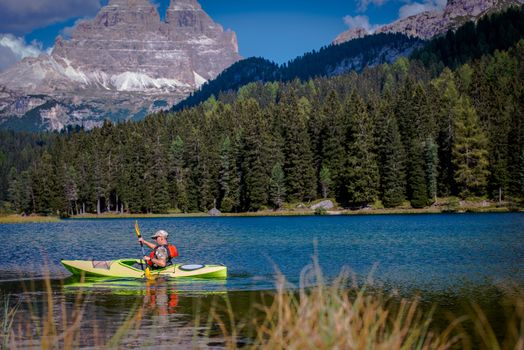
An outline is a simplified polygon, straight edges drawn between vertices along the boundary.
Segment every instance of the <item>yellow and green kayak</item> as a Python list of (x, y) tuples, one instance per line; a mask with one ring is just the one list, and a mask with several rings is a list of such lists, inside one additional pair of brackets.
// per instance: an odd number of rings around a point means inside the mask
[[(74, 275), (81, 275), (87, 277), (103, 277), (126, 278), (140, 278), (144, 277), (144, 272), (141, 267), (143, 261), (139, 259), (120, 259), (109, 261), (79, 260), (62, 260), (61, 263)], [(151, 275), (156, 277), (179, 278), (227, 278), (227, 267), (223, 265), (182, 264), (174, 264), (162, 269), (151, 270)]]

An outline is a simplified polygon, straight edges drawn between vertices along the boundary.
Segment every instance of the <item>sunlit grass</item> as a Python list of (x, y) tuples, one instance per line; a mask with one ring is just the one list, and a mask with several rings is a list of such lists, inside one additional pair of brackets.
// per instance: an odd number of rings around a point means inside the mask
[(450, 318), (447, 324), (436, 324), (433, 317), (434, 309), (422, 308), (417, 297), (408, 298), (386, 297), (383, 292), (372, 289), (366, 284), (359, 286), (354, 278), (350, 279), (349, 273), (344, 272), (333, 282), (326, 282), (318, 265), (315, 263), (303, 271), (301, 278), (301, 285), (298, 290), (289, 288), (284, 276), (278, 276), (276, 295), (271, 305), (261, 305), (265, 315), (264, 319), (256, 321), (256, 338), (253, 348), (258, 349), (412, 349), (471, 349), (520, 350), (524, 349), (524, 291), (513, 287), (506, 303), (510, 311), (502, 328), (506, 330), (506, 334), (497, 336), (483, 310), (477, 305), (472, 303), (467, 314)]
[(0, 215), (0, 224), (10, 224), (29, 223), (52, 222), (58, 222), (61, 220), (55, 216), (41, 216), (35, 215), (25, 216), (13, 214), (7, 215)]
[[(276, 280), (276, 290), (268, 300), (256, 305), (257, 317), (236, 313), (228, 297), (214, 299), (208, 313), (197, 302), (193, 311), (193, 335), (187, 334), (184, 346), (191, 348), (206, 348), (210, 341), (229, 349), (245, 348), (262, 349), (421, 349), (472, 349), (519, 350), (524, 349), (524, 292), (516, 288), (511, 289), (506, 304), (509, 311), (504, 325), (491, 325), (484, 310), (476, 304), (471, 304), (467, 313), (450, 317), (448, 322), (436, 324), (433, 315), (435, 308), (422, 307), (418, 297), (404, 298), (389, 295), (379, 289), (373, 288), (368, 282), (360, 283), (349, 272), (343, 272), (334, 280), (326, 280), (316, 262), (303, 270), (299, 286), (293, 287), (280, 273)], [(125, 347), (129, 344), (155, 346), (157, 342), (156, 336), (162, 337), (162, 328), (151, 327), (147, 338), (139, 330), (148, 311), (146, 303), (127, 309), (123, 320), (108, 332), (104, 328), (103, 320), (94, 320), (86, 317), (85, 306), (91, 296), (80, 291), (68, 308), (65, 299), (57, 302), (49, 277), (44, 282), (44, 298), (38, 306), (31, 300), (22, 302), (11, 295), (3, 295), (0, 309), (2, 330), (0, 342), (1, 349), (15, 349), (27, 347), (37, 347), (43, 349), (74, 349), (86, 346), (86, 337), (90, 338), (87, 347), (100, 349)], [(493, 328), (505, 329), (505, 334), (496, 334)], [(176, 333), (177, 325), (169, 325), (169, 332)]]

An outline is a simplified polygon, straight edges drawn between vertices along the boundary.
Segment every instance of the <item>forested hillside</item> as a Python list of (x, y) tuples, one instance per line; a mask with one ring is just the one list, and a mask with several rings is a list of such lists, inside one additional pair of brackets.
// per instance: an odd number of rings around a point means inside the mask
[(367, 66), (381, 63), (392, 62), (383, 56), (394, 53), (408, 55), (415, 49), (410, 58), (422, 61), (435, 78), (446, 66), (453, 69), (483, 55), (491, 54), (496, 50), (506, 50), (524, 37), (524, 6), (513, 8), (481, 18), (477, 23), (469, 22), (454, 32), (450, 30), (445, 36), (435, 38), (422, 46), (423, 41), (400, 34), (379, 34), (349, 41), (339, 45), (331, 45), (305, 54), (281, 66), (261, 58), (250, 58), (236, 63), (227, 69), (215, 79), (206, 83), (197, 91), (174, 107), (175, 111), (195, 106), (213, 96), (219, 100), (223, 94), (230, 96), (230, 92), (235, 92), (242, 86), (252, 82), (289, 81), (297, 78), (303, 81), (316, 77), (331, 76), (352, 70), (361, 71)]
[[(28, 176), (28, 172), (25, 171), (39, 158), (42, 152), (55, 136), (53, 134), (16, 132), (4, 130), (0, 130), (0, 210), (10, 206), (9, 187), (9, 182), (16, 183), (19, 178), (23, 178)], [(23, 193), (27, 202), (30, 194), (23, 189), (17, 189), (16, 192)], [(26, 177), (25, 181), (29, 181)], [(28, 187), (27, 191), (31, 191)]]
[(416, 61), (401, 59), (393, 64), (335, 77), (285, 83), (253, 83), (243, 87), (228, 104), (212, 98), (198, 107), (176, 113), (153, 115), (138, 123), (106, 124), (100, 129), (61, 135), (26, 172), (10, 183), (10, 196), (16, 211), (73, 213), (102, 211), (163, 212), (175, 208), (185, 212), (207, 210), (215, 206), (223, 211), (254, 211), (264, 207), (279, 207), (284, 202), (304, 202), (323, 197), (335, 197), (343, 206), (354, 207), (372, 204), (379, 200), (387, 207), (395, 207), (407, 199), (414, 208), (431, 204), (437, 196), (481, 196), (508, 199), (523, 198), (524, 191), (524, 40), (514, 47), (460, 66), (454, 70), (444, 69), (438, 77), (432, 79), (432, 71)]
[(417, 47), (422, 45), (423, 41), (400, 34), (377, 34), (354, 40), (338, 45), (331, 45), (324, 47), (317, 51), (312, 51), (294, 59), (287, 63), (280, 66), (262, 58), (250, 58), (237, 62), (223, 72), (215, 79), (206, 83), (197, 91), (175, 106), (173, 110), (176, 111), (195, 106), (213, 96), (218, 97), (231, 91), (235, 92), (242, 86), (254, 82), (289, 81), (296, 79), (304, 81), (317, 77), (338, 75), (353, 70), (360, 72), (367, 66), (371, 66), (383, 63), (391, 63), (401, 55), (407, 56)]
[(432, 66), (440, 71), (445, 67), (455, 68), (474, 59), (479, 58), (484, 55), (493, 53), (496, 50), (506, 50), (515, 44), (524, 37), (524, 6), (510, 8), (506, 11), (481, 18), (477, 23), (469, 22), (464, 25), (455, 31), (448, 31), (445, 36), (436, 38), (427, 43), (424, 47), (414, 52), (411, 58), (423, 61), (426, 66)]

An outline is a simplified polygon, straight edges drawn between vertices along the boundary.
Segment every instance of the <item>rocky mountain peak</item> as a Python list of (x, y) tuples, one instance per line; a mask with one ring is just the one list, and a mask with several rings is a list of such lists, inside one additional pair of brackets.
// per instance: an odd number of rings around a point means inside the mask
[[(524, 4), (524, 0), (449, 0), (443, 10), (426, 11), (421, 13), (404, 18), (378, 28), (374, 33), (401, 33), (406, 35), (425, 39), (429, 39), (437, 35), (441, 35), (451, 29), (455, 29), (459, 27), (467, 21), (476, 20), (484, 15), (495, 11), (499, 11), (513, 5), (520, 5)], [(340, 34), (332, 43), (338, 44), (361, 36), (356, 29), (351, 29)]]
[(167, 105), (172, 105), (240, 59), (235, 32), (223, 30), (222, 26), (214, 22), (196, 0), (172, 0), (163, 22), (160, 17), (156, 7), (150, 0), (110, 0), (93, 19), (81, 21), (73, 30), (70, 39), (57, 38), (51, 55), (44, 54), (37, 58), (27, 58), (0, 74), (0, 85), (27, 94), (46, 94), (65, 103), (75, 100), (80, 106), (96, 102), (98, 113), (103, 116), (107, 108), (116, 108), (114, 100), (121, 101), (120, 106), (126, 105), (126, 110), (133, 109), (134, 114), (144, 110), (154, 110), (154, 100), (159, 99)]
[(195, 0), (171, 0), (168, 8), (168, 12), (171, 11), (176, 11), (185, 10), (183, 11), (192, 10), (202, 10), (201, 5)]
[(338, 44), (351, 40), (361, 38), (369, 34), (369, 32), (365, 29), (361, 27), (356, 27), (358, 28), (352, 28), (344, 32), (337, 36), (333, 42), (333, 44)]

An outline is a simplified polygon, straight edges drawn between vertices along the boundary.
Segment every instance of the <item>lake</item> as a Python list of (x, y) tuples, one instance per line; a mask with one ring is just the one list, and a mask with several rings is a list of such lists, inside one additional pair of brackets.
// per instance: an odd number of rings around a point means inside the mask
[[(181, 218), (139, 219), (140, 230), (146, 238), (160, 228), (170, 232), (169, 241), (178, 247), (180, 255), (177, 261), (185, 263), (221, 263), (228, 266), (229, 278), (225, 281), (166, 281), (153, 284), (142, 281), (79, 284), (69, 278), (69, 274), (60, 264), (60, 259), (85, 259), (106, 260), (128, 257), (140, 257), (142, 253), (134, 232), (134, 219), (65, 220), (57, 223), (21, 224), (0, 225), (0, 236), (4, 248), (0, 258), (0, 291), (9, 295), (10, 301), (22, 300), (18, 313), (30, 312), (30, 303), (36, 303), (32, 312), (45, 314), (45, 283), (41, 282), (47, 271), (51, 272), (54, 303), (73, 315), (80, 307), (92, 326), (82, 331), (108, 341), (132, 310), (143, 309), (141, 324), (125, 342), (130, 347), (171, 347), (174, 341), (188, 347), (204, 338), (203, 333), (218, 334), (216, 327), (206, 321), (214, 304), (220, 309), (227, 299), (238, 319), (256, 311), (255, 305), (265, 296), (263, 292), (275, 289), (275, 270), (281, 271), (292, 285), (298, 285), (301, 271), (316, 256), (324, 274), (329, 278), (336, 277), (343, 267), (348, 267), (361, 279), (372, 279), (375, 286), (404, 295), (419, 294), (429, 303), (437, 303), (455, 311), (464, 298), (475, 298), (479, 303), (495, 307), (505, 285), (524, 286), (524, 214), (520, 213), (491, 214), (372, 215), (350, 216)], [(19, 339), (19, 343), (31, 348), (31, 341), (40, 337), (36, 333)], [(219, 347), (224, 343), (205, 340), (204, 346)], [(97, 344), (87, 338), (78, 344), (89, 346)], [(202, 325), (194, 325), (195, 314), (203, 318)], [(231, 311), (219, 310), (217, 314), (231, 316)], [(498, 311), (493, 308), (491, 317), (496, 320)]]

